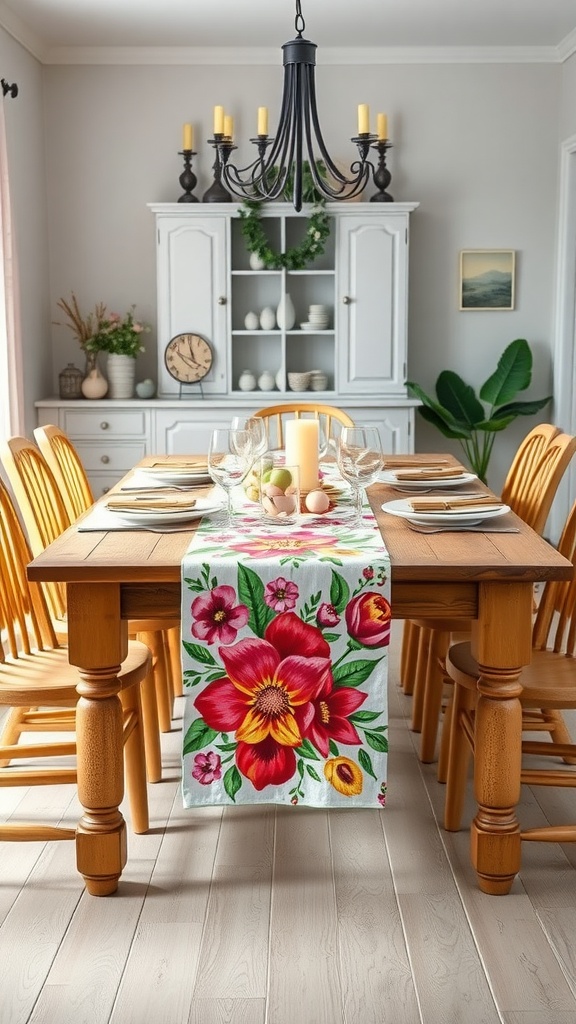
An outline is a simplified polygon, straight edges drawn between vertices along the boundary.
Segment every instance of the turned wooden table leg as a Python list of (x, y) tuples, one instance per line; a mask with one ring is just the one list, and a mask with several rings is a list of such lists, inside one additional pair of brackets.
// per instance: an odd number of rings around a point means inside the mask
[(127, 653), (127, 627), (120, 617), (120, 598), (118, 585), (112, 584), (68, 584), (69, 661), (79, 667), (77, 722), (78, 795), (84, 810), (76, 835), (77, 865), (91, 894), (102, 896), (115, 892), (127, 857), (126, 826), (119, 808), (124, 791), (122, 727), (122, 714), (117, 673)]
[(528, 584), (487, 584), (481, 584), (479, 598), (479, 617), (473, 624), (472, 643), (473, 651), (480, 667), (479, 692), (475, 729), (475, 761), (474, 784), (478, 810), (471, 827), (471, 858), (476, 870), (480, 889), (488, 894), (501, 895), (508, 893), (520, 866), (520, 830), (515, 811), (520, 795), (522, 717), (518, 679), (523, 666), (529, 663), (531, 656), (532, 585)]

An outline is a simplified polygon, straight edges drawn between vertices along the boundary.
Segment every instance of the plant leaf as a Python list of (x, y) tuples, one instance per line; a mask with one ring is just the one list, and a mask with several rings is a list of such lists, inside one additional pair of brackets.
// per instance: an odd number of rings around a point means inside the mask
[[(437, 418), (448, 428), (455, 430), (467, 428), (466, 424), (460, 420), (456, 420), (449, 409), (445, 408), (437, 401), (430, 396), (415, 382), (407, 381), (406, 385), (430, 412), (434, 413)], [(430, 422), (435, 422), (435, 420), (430, 420)]]
[(495, 410), (493, 418), (497, 417), (499, 419), (503, 417), (511, 416), (514, 418), (519, 415), (532, 415), (536, 413), (552, 400), (552, 396), (545, 397), (547, 398), (522, 401), (509, 403)]
[(358, 754), (358, 760), (361, 766), (367, 774), (371, 775), (374, 779), (378, 779), (374, 772), (371, 759), (368, 753), (361, 747)]
[(371, 661), (361, 659), (338, 666), (333, 673), (333, 682), (335, 687), (343, 686), (356, 687), (366, 681), (381, 659)]
[(205, 665), (216, 666), (217, 662), (209, 651), (205, 648), (198, 644), (186, 641), (184, 641), (183, 646), (189, 656), (198, 662)]
[(446, 437), (460, 439), (470, 439), (472, 435), (469, 427), (449, 427), (443, 419), (432, 409), (426, 406), (420, 406), (417, 410), (420, 415), (434, 426)]
[(459, 424), (465, 424), (473, 428), (485, 419), (485, 410), (471, 385), (466, 384), (460, 376), (453, 371), (445, 370), (440, 373), (436, 383), (436, 391), (439, 402)]
[(525, 390), (530, 384), (532, 373), (532, 355), (528, 342), (524, 339), (518, 339), (509, 344), (500, 357), (496, 370), (485, 382), (480, 389), (480, 398), (493, 406), (500, 406), (506, 404), (512, 400), (518, 391)]
[(365, 731), (366, 739), (369, 745), (377, 752), (386, 753), (388, 752), (388, 742), (387, 738), (378, 733), (366, 730)]

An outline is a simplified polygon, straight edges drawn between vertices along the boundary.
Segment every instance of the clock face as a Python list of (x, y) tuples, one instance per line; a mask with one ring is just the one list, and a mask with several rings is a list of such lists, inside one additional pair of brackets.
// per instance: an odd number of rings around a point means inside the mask
[(195, 333), (183, 333), (175, 336), (168, 344), (165, 351), (165, 364), (168, 371), (173, 378), (182, 383), (195, 383), (201, 381), (211, 369), (213, 361), (213, 353), (209, 343), (203, 336)]

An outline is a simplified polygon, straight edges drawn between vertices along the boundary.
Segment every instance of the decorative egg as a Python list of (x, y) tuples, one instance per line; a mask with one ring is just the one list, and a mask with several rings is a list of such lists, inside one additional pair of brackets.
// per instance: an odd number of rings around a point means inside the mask
[(305, 499), (305, 504), (308, 511), (314, 514), (322, 514), (328, 511), (330, 503), (328, 495), (322, 490), (310, 490)]
[(273, 497), (272, 500), (275, 507), (279, 515), (287, 515), (293, 513), (296, 508), (296, 504), (294, 496), (281, 494)]

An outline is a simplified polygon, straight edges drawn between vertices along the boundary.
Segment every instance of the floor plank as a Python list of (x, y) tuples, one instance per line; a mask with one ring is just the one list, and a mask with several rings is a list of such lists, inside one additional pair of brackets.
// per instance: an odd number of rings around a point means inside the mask
[[(0, 843), (0, 1024), (274, 1024), (512, 1024), (573, 1024), (576, 1018), (576, 845), (523, 844), (522, 869), (508, 897), (489, 897), (479, 892), (469, 860), (469, 822), (475, 810), (471, 793), (467, 797), (465, 825), (457, 834), (442, 830), (444, 789), (436, 780), (436, 765), (421, 765), (416, 755), (419, 737), (410, 730), (411, 701), (398, 688), (399, 627), (395, 624), (390, 663), (390, 749), (387, 807), (382, 810), (323, 810), (267, 807), (183, 810), (180, 789), (181, 700), (177, 702), (173, 731), (162, 736), (164, 780), (149, 788), (151, 828), (147, 836), (128, 834), (129, 861), (116, 896), (99, 900), (87, 895), (76, 872), (73, 844)], [(78, 805), (70, 787), (46, 787), (33, 790), (0, 790), (0, 820), (20, 813), (77, 821)], [(518, 815), (527, 826), (573, 819), (572, 791), (524, 789)], [(566, 717), (576, 734), (576, 711)]]

